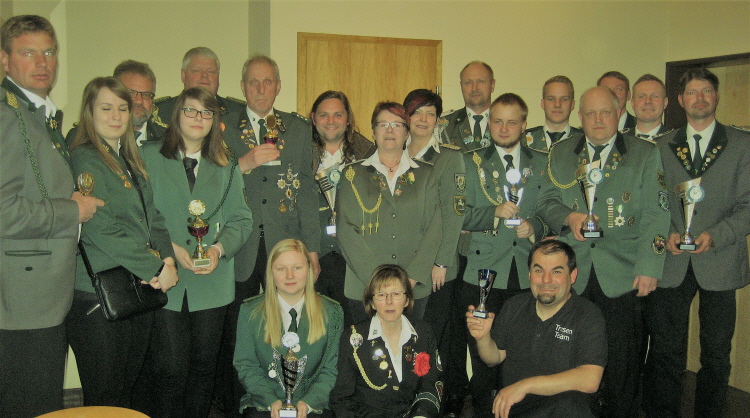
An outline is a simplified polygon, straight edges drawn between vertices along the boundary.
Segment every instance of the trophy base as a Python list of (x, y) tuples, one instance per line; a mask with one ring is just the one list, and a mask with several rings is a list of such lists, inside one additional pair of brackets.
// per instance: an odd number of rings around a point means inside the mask
[(581, 230), (581, 232), (584, 238), (600, 238), (604, 235), (602, 230), (593, 231)]
[(281, 161), (279, 160), (274, 160), (267, 162), (262, 165), (264, 166), (277, 166), (281, 165)]
[(279, 409), (279, 414), (280, 418), (296, 418), (297, 416), (297, 410), (295, 409), (289, 410), (285, 409), (281, 409), (280, 411)]
[(326, 228), (326, 234), (329, 235), (335, 235), (336, 233), (336, 225), (327, 225)]
[(193, 267), (206, 267), (211, 266), (211, 261), (208, 257), (204, 259), (193, 259)]
[(693, 251), (697, 249), (697, 245), (695, 244), (688, 244), (682, 243), (678, 245), (678, 248), (683, 251)]
[(521, 226), (522, 220), (519, 218), (512, 218), (510, 219), (506, 219), (504, 222), (505, 225), (509, 227)]
[(472, 313), (474, 317), (479, 318), (485, 319), (488, 318), (488, 312), (484, 311), (473, 310)]

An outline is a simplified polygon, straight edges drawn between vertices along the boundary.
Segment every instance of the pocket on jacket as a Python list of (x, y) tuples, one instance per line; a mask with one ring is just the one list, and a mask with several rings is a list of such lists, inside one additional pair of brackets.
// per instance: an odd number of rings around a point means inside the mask
[(11, 251), (5, 251), (4, 254), (11, 257), (25, 257), (44, 256), (48, 256), (52, 254), (52, 251), (42, 250), (15, 250)]

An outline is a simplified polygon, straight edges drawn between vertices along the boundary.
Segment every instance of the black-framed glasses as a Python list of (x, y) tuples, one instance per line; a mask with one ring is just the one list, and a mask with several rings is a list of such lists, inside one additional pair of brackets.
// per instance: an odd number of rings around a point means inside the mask
[(209, 110), (198, 110), (190, 107), (181, 108), (185, 116), (191, 118), (196, 118), (199, 113), (202, 118), (208, 120), (213, 119), (215, 111)]
[(129, 93), (134, 100), (139, 94), (144, 100), (148, 100), (150, 101), (154, 100), (155, 96), (155, 93), (151, 92), (143, 92), (131, 89), (128, 89)]
[(375, 300), (377, 300), (381, 301), (386, 300), (388, 296), (390, 296), (392, 300), (399, 300), (403, 299), (405, 295), (405, 291), (395, 291), (390, 293), (382, 292), (377, 292), (373, 295)]

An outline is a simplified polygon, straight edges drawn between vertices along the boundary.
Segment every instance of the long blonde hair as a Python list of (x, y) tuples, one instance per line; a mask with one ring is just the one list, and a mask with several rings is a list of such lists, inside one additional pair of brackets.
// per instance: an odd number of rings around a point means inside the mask
[(90, 81), (84, 90), (78, 128), (70, 150), (89, 143), (98, 151), (100, 156), (113, 172), (119, 175), (123, 175), (123, 169), (114, 157), (108, 152), (103, 140), (99, 136), (94, 127), (93, 116), (94, 106), (97, 96), (103, 88), (108, 89), (119, 98), (127, 102), (129, 113), (126, 132), (120, 139), (120, 154), (124, 157), (137, 173), (148, 180), (148, 175), (136, 144), (132, 122), (132, 99), (129, 91), (119, 80), (112, 77), (99, 77)]
[(273, 347), (280, 347), (283, 328), (283, 324), (277, 290), (274, 282), (272, 266), (281, 254), (290, 251), (295, 251), (300, 253), (305, 257), (308, 268), (308, 275), (304, 293), (305, 300), (304, 307), (309, 324), (309, 331), (306, 342), (312, 345), (326, 334), (326, 325), (327, 315), (320, 297), (314, 289), (314, 273), (310, 256), (306, 247), (302, 241), (294, 239), (286, 239), (277, 243), (270, 252), (266, 270), (265, 297), (251, 316), (262, 315), (266, 323), (264, 341)]

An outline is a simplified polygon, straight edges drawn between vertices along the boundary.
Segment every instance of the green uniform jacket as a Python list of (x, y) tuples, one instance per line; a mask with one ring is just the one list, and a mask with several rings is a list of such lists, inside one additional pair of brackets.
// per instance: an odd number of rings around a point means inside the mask
[[(586, 288), (592, 264), (595, 268), (599, 283), (605, 295), (609, 297), (617, 297), (630, 292), (636, 275), (641, 275), (661, 279), (665, 257), (664, 239), (669, 229), (669, 218), (668, 205), (664, 204), (667, 197), (663, 182), (662, 164), (659, 152), (654, 143), (618, 133), (604, 167), (604, 180), (597, 186), (594, 214), (599, 216), (599, 225), (603, 230), (603, 238), (594, 238), (581, 242), (574, 239), (568, 227), (563, 227), (565, 219), (573, 211), (587, 213), (586, 202), (574, 174), (578, 166), (589, 162), (585, 135), (576, 135), (555, 144), (550, 151), (548, 175), (551, 180), (543, 188), (538, 204), (538, 214), (552, 230), (560, 233), (560, 238), (575, 249), (579, 273), (574, 287), (579, 294)], [(618, 213), (622, 206), (622, 216)]]
[[(541, 151), (548, 151), (547, 142), (544, 125), (535, 127), (526, 130), (524, 139), (526, 147)], [(558, 142), (576, 134), (582, 133), (582, 130), (571, 126), (570, 129), (569, 135), (559, 139)]]
[[(205, 158), (201, 159), (193, 191), (190, 191), (184, 166), (180, 159), (169, 159), (160, 154), (161, 142), (145, 143), (141, 150), (154, 192), (155, 205), (164, 217), (173, 243), (184, 247), (191, 255), (196, 247), (196, 240), (187, 230), (187, 219), (193, 217), (188, 210), (188, 204), (195, 199), (201, 200), (206, 206), (206, 212), (201, 216), (209, 225), (209, 233), (202, 239), (205, 246), (220, 242), (225, 252), (216, 269), (209, 275), (198, 275), (177, 265), (180, 280), (170, 292), (170, 300), (165, 309), (176, 311), (182, 310), (183, 294), (187, 293), (189, 310), (196, 311), (228, 305), (234, 298), (234, 256), (250, 235), (252, 228), (252, 215), (244, 200), (243, 193), (244, 184), (238, 167), (231, 164), (226, 167), (218, 167)], [(208, 219), (220, 204), (226, 192), (226, 197), (218, 212)]]
[[(320, 189), (320, 187), (316, 187), (319, 198), (319, 218), (321, 229), (321, 235), (320, 256), (335, 251), (340, 253), (341, 251), (338, 246), (338, 241), (335, 236), (327, 234), (325, 229), (328, 225), (332, 213), (331, 208), (324, 194)], [(352, 138), (354, 157), (354, 161), (358, 161), (370, 157), (376, 150), (375, 144), (357, 132), (355, 132)], [(313, 149), (313, 170), (317, 170), (320, 163), (320, 156), (315, 154), (315, 149)]]
[[(431, 272), (438, 250), (442, 234), (442, 225), (440, 219), (438, 193), (433, 193), (437, 181), (431, 177), (432, 166), (420, 161), (417, 168), (410, 168), (403, 176), (396, 188), (396, 195), (392, 195), (384, 177), (373, 166), (365, 166), (359, 161), (345, 168), (337, 197), (337, 234), (342, 252), (347, 262), (345, 282), (345, 296), (351, 299), (361, 299), (372, 272), (379, 265), (389, 263), (398, 265), (405, 269), (411, 279), (417, 281), (414, 291), (415, 299), (423, 298), (431, 293)], [(380, 210), (373, 210), (380, 198)], [(364, 213), (362, 206), (373, 213)]]
[[(4, 78), (0, 90), (0, 330), (15, 330), (49, 328), (61, 324), (70, 308), (73, 295), (76, 247), (78, 232), (78, 204), (70, 198), (74, 189), (74, 182), (67, 158), (53, 146), (55, 142), (47, 128), (45, 107), (36, 108), (12, 82)], [(24, 129), (37, 164), (40, 177), (49, 195), (49, 199), (43, 198), (25, 146)], [(56, 142), (63, 146), (62, 136), (58, 132)]]
[[(161, 258), (174, 257), (171, 240), (162, 215), (157, 210), (154, 204), (153, 191), (149, 181), (138, 175), (138, 181), (141, 187), (147, 212), (145, 215), (143, 206), (132, 178), (128, 176), (124, 160), (107, 147), (122, 168), (125, 178), (113, 172), (90, 143), (72, 150), (71, 159), (76, 175), (86, 171), (93, 175), (95, 184), (91, 195), (104, 201), (106, 205), (98, 208), (93, 218), (82, 225), (81, 237), (93, 270), (97, 272), (120, 266), (122, 266), (145, 281), (150, 281), (157, 273), (164, 263), (148, 250), (152, 248), (160, 253)], [(76, 277), (76, 289), (94, 293), (94, 287), (79, 254)]]
[[(506, 201), (504, 186), (511, 187), (505, 177), (505, 167), (495, 145), (464, 155), (467, 172), (467, 206), (463, 229), (471, 232), (471, 241), (468, 254), (467, 267), (464, 274), (464, 281), (473, 284), (477, 284), (477, 270), (482, 269), (490, 269), (498, 272), (492, 287), (506, 289), (512, 260), (515, 258), (521, 288), (529, 288), (527, 257), (533, 241), (529, 238), (522, 239), (517, 237), (515, 228), (507, 228), (504, 224), (504, 219), (499, 219), (495, 229), (495, 215), (496, 203), (502, 203)], [(521, 162), (514, 164), (522, 174), (522, 181), (516, 187), (523, 190), (519, 207), (520, 211), (519, 216), (529, 222), (534, 227), (534, 240), (542, 240), (549, 230), (542, 220), (535, 214), (537, 201), (544, 182), (544, 173), (547, 163), (546, 154), (520, 145)], [(486, 195), (488, 194), (496, 202), (491, 202)], [(498, 174), (496, 184), (494, 174)]]
[[(247, 300), (240, 308), (237, 332), (237, 342), (234, 355), (234, 366), (237, 370), (239, 379), (246, 391), (241, 400), (240, 412), (249, 406), (261, 410), (270, 410), (270, 405), (278, 400), (285, 401), (285, 393), (276, 377), (269, 376), (269, 372), (273, 369), (277, 375), (283, 378), (281, 361), (273, 359), (273, 347), (264, 341), (265, 321), (262, 310), (257, 312), (266, 296), (260, 295)], [(295, 353), (297, 359), (307, 355), (307, 363), (299, 385), (292, 398), (293, 405), (303, 400), (310, 407), (312, 412), (321, 413), (328, 405), (329, 396), (337, 377), (338, 347), (343, 325), (343, 311), (338, 303), (324, 296), (320, 296), (326, 316), (326, 335), (311, 345), (307, 343), (309, 324), (306, 309), (302, 309), (298, 327), (300, 351)], [(275, 349), (283, 356), (287, 355), (287, 350), (281, 345)]]
[[(320, 224), (316, 221), (318, 217), (318, 187), (311, 168), (312, 154), (312, 126), (300, 116), (275, 110), (277, 122), (281, 124), (277, 146), (283, 146), (280, 152), (281, 165), (271, 166), (261, 166), (243, 175), (246, 193), (246, 201), (253, 213), (253, 230), (249, 238), (235, 257), (235, 281), (245, 282), (252, 272), (256, 261), (261, 231), (264, 233), (266, 249), (268, 254), (276, 243), (283, 239), (294, 238), (302, 240), (310, 252), (320, 252)], [(247, 112), (243, 110), (240, 114), (228, 113), (224, 120), (225, 127), (224, 136), (225, 142), (236, 159), (245, 155), (255, 143), (255, 136)]]
[(449, 266), (446, 275), (446, 281), (454, 280), (458, 273), (458, 263), (457, 250), (458, 242), (463, 223), (466, 206), (466, 181), (463, 155), (458, 151), (456, 146), (443, 144), (439, 153), (431, 146), (420, 159), (414, 159), (418, 162), (423, 161), (433, 165), (432, 175), (437, 184), (442, 225), (440, 244), (435, 260), (436, 264)]
[[(153, 124), (157, 138), (162, 137), (172, 118), (172, 114), (174, 110), (174, 106), (178, 96), (167, 96), (155, 99), (152, 110), (152, 115), (150, 120)], [(236, 114), (245, 113), (246, 103), (242, 100), (231, 97), (223, 97), (216, 95), (222, 114), (222, 120), (226, 118), (228, 114), (232, 113)]]
[(472, 134), (471, 125), (467, 117), (467, 112), (465, 107), (450, 114), (443, 116), (439, 122), (442, 125), (446, 124), (446, 128), (442, 130), (440, 140), (442, 143), (455, 145), (461, 148), (461, 152), (466, 153), (490, 145), (492, 141), (489, 133), (489, 129), (486, 129), (483, 138), (475, 138)]
[(705, 198), (694, 205), (694, 214), (691, 225), (691, 234), (696, 238), (705, 230), (711, 235), (712, 247), (706, 252), (696, 255), (685, 252), (677, 257), (667, 253), (663, 278), (659, 283), (660, 287), (678, 287), (682, 282), (690, 262), (697, 281), (702, 290), (723, 291), (741, 288), (750, 282), (750, 272), (748, 268), (748, 252), (746, 236), (750, 233), (750, 133), (717, 122), (705, 154), (705, 162), (697, 176), (692, 170), (691, 157), (684, 127), (662, 137), (657, 140), (665, 170), (665, 181), (669, 191), (669, 206), (671, 213), (671, 231), (683, 234), (685, 230), (682, 201), (674, 191), (677, 185), (696, 177), (701, 177), (700, 186), (705, 190)]

